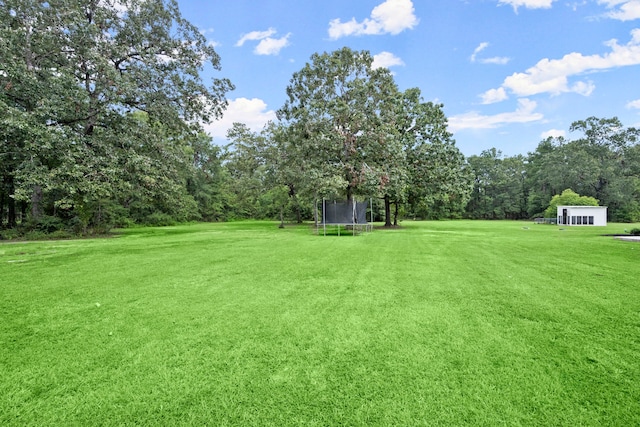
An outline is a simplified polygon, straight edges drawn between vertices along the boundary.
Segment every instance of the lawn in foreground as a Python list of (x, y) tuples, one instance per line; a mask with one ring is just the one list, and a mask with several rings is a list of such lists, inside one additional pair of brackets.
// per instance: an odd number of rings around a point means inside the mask
[(280, 229), (272, 222), (246, 222), (125, 230), (113, 239), (0, 244), (0, 425), (496, 425), (639, 425), (640, 413), (640, 243), (617, 241), (599, 234), (622, 232), (627, 225), (611, 225), (606, 228), (564, 228), (520, 222), (453, 221), (449, 222), (405, 222), (400, 230), (379, 230), (358, 236), (316, 236), (308, 225)]

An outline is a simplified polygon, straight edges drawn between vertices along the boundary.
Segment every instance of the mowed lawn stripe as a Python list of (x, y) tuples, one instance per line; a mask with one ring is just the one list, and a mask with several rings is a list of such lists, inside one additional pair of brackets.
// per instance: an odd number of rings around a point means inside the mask
[(315, 235), (309, 224), (278, 229), (272, 222), (246, 222), (125, 230), (113, 239), (0, 245), (2, 379), (0, 383), (0, 423), (11, 425), (38, 424), (84, 424), (345, 425), (493, 425), (497, 424), (524, 425), (631, 425), (640, 422), (640, 341), (640, 286), (637, 280), (640, 245), (599, 236), (621, 227), (568, 229), (520, 222), (451, 221), (447, 222), (405, 222), (401, 229), (379, 230), (357, 236)]

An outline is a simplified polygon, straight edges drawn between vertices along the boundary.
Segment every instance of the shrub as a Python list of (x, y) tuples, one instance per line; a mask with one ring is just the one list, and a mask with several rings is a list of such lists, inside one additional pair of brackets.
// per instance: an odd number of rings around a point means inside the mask
[(21, 237), (21, 233), (18, 229), (14, 228), (10, 229), (0, 229), (0, 240), (10, 240), (17, 239)]
[(170, 215), (162, 212), (156, 212), (147, 216), (144, 221), (144, 225), (159, 226), (172, 226), (176, 224), (176, 220)]
[(25, 228), (27, 232), (40, 232), (45, 234), (53, 232), (59, 230), (64, 229), (65, 225), (62, 219), (54, 216), (43, 215), (36, 219), (31, 219), (26, 223)]
[(635, 228), (630, 231), (630, 234), (636, 236), (640, 236), (640, 228)]
[(555, 218), (557, 213), (557, 205), (582, 206), (598, 206), (598, 200), (592, 197), (585, 196), (581, 196), (570, 189), (566, 189), (559, 195), (554, 195), (551, 200), (549, 206), (545, 211), (544, 216), (546, 218)]

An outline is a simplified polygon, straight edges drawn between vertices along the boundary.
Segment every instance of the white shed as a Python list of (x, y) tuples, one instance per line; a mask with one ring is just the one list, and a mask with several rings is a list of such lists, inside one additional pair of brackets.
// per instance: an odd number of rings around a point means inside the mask
[(558, 225), (579, 226), (607, 226), (607, 207), (599, 206), (557, 206), (557, 211)]

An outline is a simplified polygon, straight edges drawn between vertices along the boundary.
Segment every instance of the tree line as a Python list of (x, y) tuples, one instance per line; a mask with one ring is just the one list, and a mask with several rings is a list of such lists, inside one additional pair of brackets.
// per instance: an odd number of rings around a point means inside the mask
[(609, 220), (620, 222), (640, 222), (640, 146), (638, 142), (640, 130), (631, 127), (625, 128), (618, 118), (602, 118), (590, 117), (573, 123), (569, 130), (577, 135), (577, 139), (548, 138), (540, 142), (535, 151), (526, 155), (508, 157), (493, 149), (483, 151), (480, 155), (470, 156), (467, 160), (474, 176), (474, 189), (465, 213), (470, 218), (495, 219), (521, 219), (537, 217), (544, 217), (553, 197), (568, 189), (582, 196), (593, 198), (599, 205), (608, 207)]
[(568, 188), (608, 206), (611, 220), (640, 221), (640, 157), (637, 129), (623, 127), (619, 120), (590, 118), (573, 124), (571, 130), (581, 134), (578, 139), (551, 138), (541, 142), (535, 152), (507, 158), (494, 148), (466, 158), (456, 146), (441, 105), (424, 101), (418, 88), (399, 90), (388, 68), (374, 68), (371, 53), (344, 48), (330, 53), (314, 54), (306, 65), (293, 75), (286, 89), (287, 101), (278, 111), (278, 119), (257, 132), (238, 122), (228, 132), (229, 145), (217, 146), (203, 131), (201, 123), (220, 118), (226, 106), (226, 93), (234, 88), (229, 80), (221, 78), (205, 84), (199, 76), (205, 65), (219, 70), (220, 58), (195, 27), (181, 16), (175, 0), (152, 2), (137, 0), (99, 2), (0, 0), (0, 218), (4, 236), (24, 232), (101, 233), (111, 228), (139, 224), (161, 225), (185, 221), (215, 221), (248, 218), (273, 218), (300, 221), (314, 219), (317, 199), (376, 198), (376, 216), (390, 227), (401, 218), (527, 218), (543, 215), (553, 196)]

